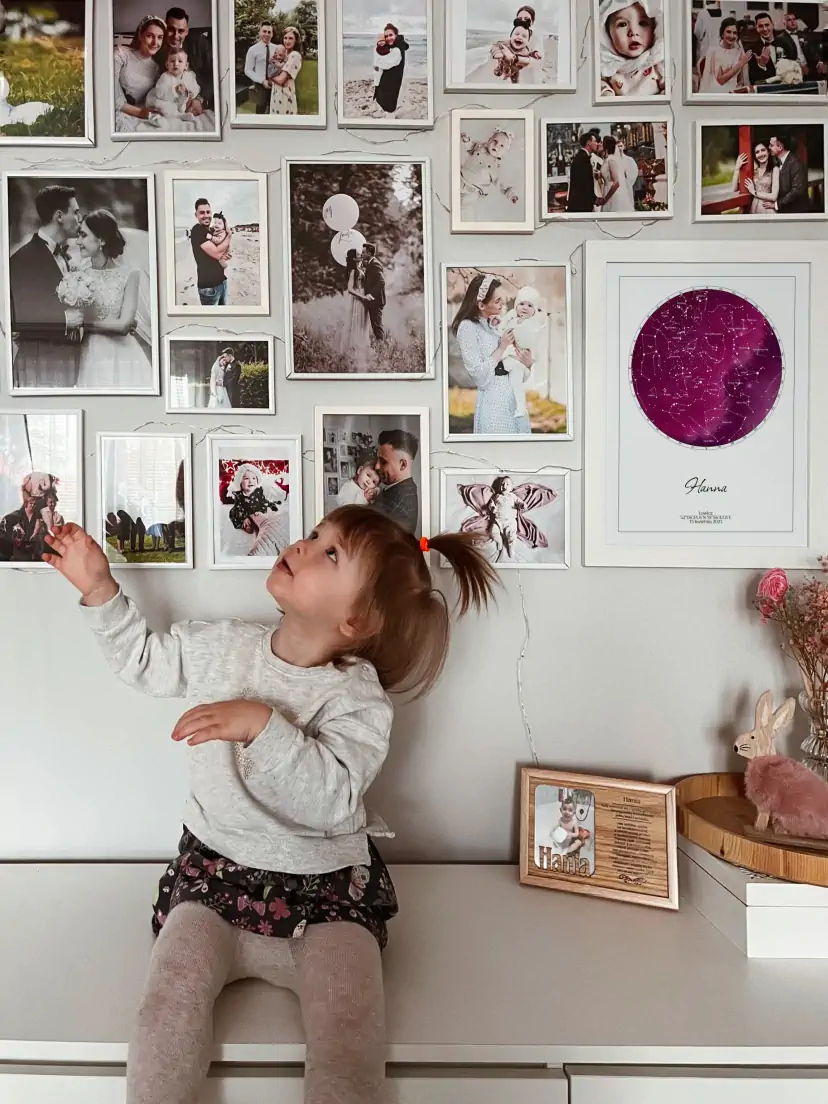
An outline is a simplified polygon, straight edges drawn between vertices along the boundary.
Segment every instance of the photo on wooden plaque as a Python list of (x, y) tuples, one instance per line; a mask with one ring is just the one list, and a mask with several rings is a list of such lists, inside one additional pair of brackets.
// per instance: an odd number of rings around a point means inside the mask
[(520, 883), (674, 910), (678, 909), (678, 889), (675, 788), (667, 785), (525, 767), (521, 778)]

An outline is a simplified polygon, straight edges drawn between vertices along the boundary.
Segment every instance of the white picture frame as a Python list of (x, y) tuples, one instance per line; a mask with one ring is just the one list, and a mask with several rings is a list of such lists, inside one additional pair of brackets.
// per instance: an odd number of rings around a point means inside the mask
[[(41, 417), (46, 418), (71, 419), (75, 424), (75, 446), (73, 452), (75, 467), (75, 485), (74, 492), (77, 498), (77, 507), (74, 511), (68, 512), (58, 496), (57, 509), (67, 523), (73, 522), (83, 527), (85, 523), (85, 485), (83, 431), (83, 410), (78, 410), (23, 408), (2, 408), (0, 412), (0, 427), (6, 417), (21, 418)], [(47, 571), (51, 568), (41, 560), (0, 560), (0, 570), (13, 570), (23, 568), (30, 570)], [(57, 477), (58, 483), (54, 484), (60, 496), (62, 492), (60, 483), (66, 481), (64, 474), (49, 469), (56, 467), (50, 462), (42, 465), (33, 459), (33, 466), (38, 470), (46, 467), (47, 473)], [(7, 470), (4, 452), (5, 442), (0, 438), (0, 459), (3, 471)], [(0, 521), (9, 515), (3, 510)], [(2, 549), (2, 538), (0, 538), (0, 549)]]
[[(459, 477), (475, 483), (491, 484), (493, 480), (505, 477), (511, 478), (514, 489), (524, 484), (558, 482), (563, 498), (561, 513), (563, 532), (560, 544), (561, 561), (526, 560), (510, 557), (504, 540), (497, 541), (496, 547), (501, 559), (494, 559), (488, 546), (494, 543), (490, 537), (481, 548), (493, 568), (498, 571), (523, 570), (565, 570), (571, 566), (571, 474), (570, 469), (549, 466), (541, 469), (526, 470), (515, 467), (506, 469), (493, 467), (481, 468), (451, 468), (441, 469), (440, 521), (440, 532), (458, 531), (459, 527), (449, 515), (449, 493), (457, 487), (453, 481)], [(523, 539), (519, 532), (514, 539), (519, 550)], [(535, 524), (530, 507), (525, 512), (527, 519)], [(443, 557), (439, 557), (440, 567), (449, 566)], [(468, 517), (474, 518), (473, 511)], [(545, 531), (542, 536), (549, 537)]]
[(314, 459), (315, 485), (314, 489), (315, 521), (321, 520), (326, 514), (325, 458), (324, 448), (337, 447), (337, 465), (345, 461), (347, 454), (342, 455), (342, 446), (347, 450), (348, 444), (344, 431), (337, 437), (337, 446), (326, 445), (326, 418), (370, 417), (374, 416), (393, 419), (401, 416), (410, 419), (417, 418), (419, 423), (417, 464), (419, 477), (416, 481), (419, 495), (419, 530), (414, 534), (418, 537), (431, 535), (431, 518), (430, 487), (431, 480), (430, 461), (430, 408), (421, 406), (315, 406), (314, 411)]
[[(194, 565), (193, 524), (192, 433), (140, 432), (98, 432), (97, 437), (97, 475), (98, 497), (97, 540), (106, 551), (112, 567), (118, 570), (191, 570)], [(107, 529), (106, 473), (107, 447), (109, 442), (128, 440), (167, 440), (178, 441), (182, 446), (182, 458), (184, 478), (184, 516), (182, 524), (184, 536), (184, 558), (182, 562), (120, 562), (113, 559), (109, 549)], [(152, 525), (146, 529), (145, 539), (159, 540), (165, 538), (150, 536)]]
[[(165, 173), (166, 208), (168, 213), (166, 233), (167, 312), (171, 316), (207, 317), (236, 316), (246, 317), (270, 315), (269, 243), (267, 191), (267, 174), (238, 171), (188, 171), (182, 170)], [(177, 250), (182, 250), (189, 265), (186, 253), (190, 248), (187, 237), (180, 243), (176, 220), (176, 185), (197, 181), (205, 182), (197, 188), (191, 188), (188, 192), (207, 192), (209, 183), (221, 185), (243, 182), (256, 185), (257, 203), (259, 218), (258, 228), (259, 302), (249, 304), (228, 302), (225, 306), (216, 306), (179, 302), (179, 275), (177, 271)], [(232, 270), (228, 275), (228, 286), (232, 274)], [(182, 219), (184, 201), (182, 197)]]
[[(10, 394), (17, 396), (80, 395), (160, 395), (160, 365), (157, 273), (158, 269), (155, 179), (152, 172), (111, 172), (105, 176), (97, 172), (52, 173), (39, 170), (35, 171), (4, 173), (2, 181), (2, 256), (4, 345), (6, 354), (7, 382)], [(16, 382), (13, 346), (11, 239), (11, 202), (10, 193), (11, 181), (40, 180), (82, 188), (82, 181), (95, 182), (92, 190), (103, 181), (144, 182), (147, 218), (147, 257), (139, 261), (139, 268), (147, 267), (141, 274), (141, 280), (147, 283), (139, 298), (149, 312), (150, 381), (147, 387), (125, 387), (121, 388), (90, 386), (22, 386)], [(28, 238), (35, 236), (27, 232)]]
[[(254, 332), (241, 334), (217, 332), (209, 337), (201, 333), (178, 332), (164, 336), (165, 349), (164, 364), (166, 412), (173, 414), (204, 414), (214, 416), (225, 411), (234, 415), (271, 415), (276, 413), (275, 398), (275, 340), (272, 334)], [(173, 371), (174, 349), (176, 345), (234, 346), (249, 344), (265, 345), (268, 365), (268, 403), (262, 407), (232, 406), (228, 408), (190, 405), (176, 405), (173, 401), (175, 389)]]
[[(672, 219), (674, 215), (674, 195), (676, 174), (674, 133), (672, 115), (660, 111), (643, 113), (640, 108), (617, 117), (587, 117), (572, 123), (556, 119), (545, 118), (540, 121), (539, 150), (540, 178), (539, 215), (542, 222), (575, 221), (643, 221)], [(608, 210), (596, 209), (590, 211), (549, 210), (548, 188), (553, 184), (569, 178), (549, 173), (548, 136), (552, 128), (572, 127), (575, 134), (582, 135), (595, 128), (616, 138), (623, 130), (634, 142), (635, 127), (650, 126), (653, 130), (653, 147), (655, 155), (662, 152), (665, 164), (665, 179), (655, 181), (654, 200), (660, 194), (667, 203), (666, 210)], [(645, 137), (640, 145), (647, 144)], [(640, 172), (638, 180), (644, 180)]]
[[(828, 163), (828, 124), (817, 119), (801, 115), (797, 118), (772, 119), (767, 122), (756, 118), (720, 119), (713, 121), (695, 121), (695, 142), (693, 208), (693, 222), (714, 223), (738, 222), (749, 225), (755, 222), (819, 222), (828, 219), (826, 208), (826, 183), (825, 174)], [(822, 156), (822, 211), (791, 213), (780, 210), (769, 210), (765, 213), (745, 214), (744, 207), (737, 213), (705, 213), (703, 180), (704, 142), (705, 130), (735, 128), (738, 132), (748, 130), (770, 136), (777, 130), (791, 134), (805, 129), (822, 131), (819, 144)], [(733, 202), (751, 206), (751, 195), (731, 193)], [(753, 167), (755, 143), (751, 134), (749, 144), (751, 151), (748, 165)], [(792, 148), (788, 156), (796, 157), (798, 152)], [(720, 205), (728, 201), (723, 197), (715, 205)], [(742, 136), (739, 132), (738, 137), (740, 148)]]
[[(115, 142), (178, 141), (217, 141), (221, 139), (222, 105), (219, 75), (218, 48), (219, 29), (218, 24), (218, 0), (209, 0), (211, 11), (212, 49), (212, 65), (211, 69), (214, 104), (214, 124), (211, 129), (193, 130), (170, 129), (162, 126), (149, 125), (144, 129), (116, 130), (115, 79), (111, 53), (107, 83), (109, 108), (108, 113), (110, 139)], [(115, 43), (116, 35), (114, 9), (119, 0), (104, 0), (107, 40), (114, 49), (127, 43)]]
[(671, 0), (655, 0), (661, 7), (661, 39), (663, 59), (661, 63), (664, 86), (663, 92), (654, 94), (642, 94), (636, 91), (629, 94), (622, 92), (607, 96), (601, 94), (602, 82), (601, 59), (602, 26), (599, 12), (601, 0), (591, 0), (592, 31), (591, 38), (593, 61), (593, 106), (613, 105), (611, 114), (622, 104), (668, 104), (672, 96), (673, 66), (673, 53), (671, 49), (671, 23), (670, 10)]
[[(532, 110), (508, 110), (465, 108), (451, 110), (451, 233), (470, 233), (531, 234), (535, 228), (535, 147), (534, 114)], [(464, 122), (487, 123), (485, 127), (475, 127), (482, 134), (491, 131), (493, 136), (512, 123), (523, 127), (524, 156), (515, 155), (516, 165), (523, 161), (523, 186), (525, 190), (522, 219), (487, 221), (464, 218), (463, 196), (467, 196), (467, 203), (479, 204), (481, 199), (489, 204), (492, 191), (498, 189), (494, 182), (488, 185), (490, 191), (482, 194), (471, 185), (463, 186), (463, 164), (485, 140), (468, 135), (472, 144), (469, 150), (463, 150)], [(480, 156), (489, 160), (485, 151), (481, 150)], [(511, 187), (501, 180), (499, 185)]]
[(217, 506), (230, 504), (217, 502), (217, 489), (220, 494), (217, 472), (221, 458), (221, 450), (225, 447), (235, 453), (233, 460), (242, 462), (238, 467), (284, 459), (274, 454), (280, 451), (285, 452), (288, 465), (289, 489), (288, 538), (282, 548), (303, 538), (303, 472), (302, 439), (300, 434), (246, 435), (213, 433), (207, 435), (207, 472), (209, 532), (209, 567), (214, 570), (271, 570), (279, 554), (226, 554), (221, 551), (221, 520)]
[[(415, 0), (425, 9), (426, 43), (427, 56), (426, 63), (426, 77), (425, 114), (422, 118), (414, 117), (391, 117), (372, 117), (368, 115), (347, 114), (345, 27), (345, 8), (352, 0), (337, 0), (337, 121), (339, 127), (353, 129), (399, 129), (408, 131), (432, 129), (434, 125), (434, 111), (433, 0)], [(400, 23), (400, 29), (403, 34), (404, 17), (396, 16), (391, 19)], [(406, 55), (406, 64), (409, 69), (410, 55)], [(403, 79), (404, 90), (407, 78)], [(405, 17), (411, 17), (408, 11)], [(374, 0), (370, 0), (375, 8)]]
[[(828, 379), (808, 358), (827, 343), (824, 303), (828, 294), (828, 264), (821, 244), (804, 242), (728, 242), (727, 252), (717, 240), (688, 242), (589, 242), (586, 248), (586, 398), (584, 563), (589, 566), (765, 568), (772, 564), (790, 568), (811, 568), (828, 542), (828, 517), (821, 485), (807, 474), (828, 470), (828, 438), (818, 430), (828, 409)], [(692, 355), (685, 366), (672, 355), (664, 371), (691, 373), (693, 387), (677, 414), (672, 394), (658, 387), (635, 390), (643, 371), (652, 378), (658, 367), (660, 333), (670, 349), (693, 351), (700, 341), (720, 359), (706, 358), (708, 384), (695, 378), (700, 360)], [(749, 358), (742, 360), (743, 343), (727, 341), (731, 332), (750, 334)], [(672, 300), (681, 296), (677, 314), (670, 315)], [(654, 413), (645, 407), (655, 401), (664, 403)]]

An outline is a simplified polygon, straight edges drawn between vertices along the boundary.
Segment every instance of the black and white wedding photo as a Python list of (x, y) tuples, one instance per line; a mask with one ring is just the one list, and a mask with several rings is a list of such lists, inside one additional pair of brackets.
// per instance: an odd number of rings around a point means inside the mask
[(274, 363), (273, 338), (267, 335), (248, 334), (241, 338), (233, 335), (217, 338), (171, 335), (166, 338), (166, 381), (167, 413), (220, 411), (267, 414), (275, 412), (274, 389)]
[(216, 41), (216, 0), (186, 0), (185, 5), (163, 8), (157, 13), (148, 13), (144, 0), (109, 0), (113, 31), (112, 80), (112, 138), (132, 141), (146, 139), (220, 139), (220, 113), (217, 46)]
[(157, 307), (154, 192), (150, 175), (80, 175), (64, 176), (6, 174), (3, 236), (6, 283), (5, 318), (11, 393), (19, 394), (158, 394)]
[(167, 174), (167, 310), (170, 315), (204, 315), (218, 313), (241, 315), (265, 315), (269, 313), (267, 204), (266, 176), (262, 173), (229, 172), (220, 174), (171, 172)]
[(336, 378), (372, 378), (426, 377), (434, 374), (432, 350), (429, 176), (425, 160), (404, 160), (382, 163), (363, 161), (285, 161), (283, 165), (284, 204), (289, 213), (289, 250), (285, 249), (286, 312), (288, 375)]

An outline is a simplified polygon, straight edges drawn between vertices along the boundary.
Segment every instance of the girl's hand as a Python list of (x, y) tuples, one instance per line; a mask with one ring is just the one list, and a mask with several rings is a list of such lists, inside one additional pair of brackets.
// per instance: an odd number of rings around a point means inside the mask
[(47, 546), (58, 554), (44, 554), (43, 560), (52, 566), (62, 575), (81, 593), (84, 604), (88, 606), (103, 605), (116, 595), (119, 588), (112, 577), (109, 562), (101, 547), (78, 525), (72, 523), (57, 527), (46, 539)]
[(744, 182), (746, 190), (748, 191), (751, 196), (756, 196), (756, 191), (754, 182), (752, 178), (747, 178)]
[(501, 338), (494, 355), (497, 360), (501, 360), (506, 353), (513, 345), (513, 339), (510, 333)]
[(515, 346), (515, 354), (518, 360), (527, 368), (531, 368), (533, 364), (533, 357), (530, 350), (521, 348), (519, 346)]
[(748, 162), (748, 157), (744, 152), (737, 157), (736, 167), (740, 170), (746, 166)]
[(261, 702), (246, 700), (234, 700), (198, 706), (188, 711), (182, 716), (172, 732), (172, 739), (177, 742), (186, 741), (191, 746), (215, 740), (249, 744), (267, 727), (273, 713), (272, 708)]

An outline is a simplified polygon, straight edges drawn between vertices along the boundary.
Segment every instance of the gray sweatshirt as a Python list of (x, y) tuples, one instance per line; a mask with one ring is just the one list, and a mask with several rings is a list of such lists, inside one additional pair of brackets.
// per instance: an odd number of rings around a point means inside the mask
[(369, 862), (367, 835), (391, 835), (380, 818), (368, 819), (362, 797), (379, 772), (388, 750), (393, 708), (371, 664), (361, 661), (310, 668), (295, 667), (274, 656), (270, 644), (273, 627), (236, 621), (178, 623), (166, 634), (151, 633), (135, 603), (120, 593), (103, 606), (81, 608), (111, 667), (125, 683), (155, 697), (185, 697), (189, 706), (243, 698), (263, 701), (275, 710), (266, 728), (249, 746), (223, 741), (211, 741), (188, 749), (191, 792), (184, 812), (184, 824), (208, 847), (239, 864), (255, 868), (300, 874), (321, 873)]

